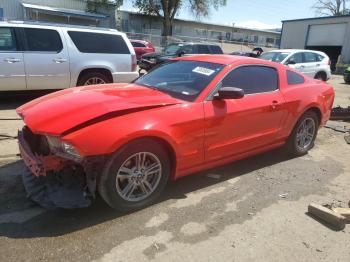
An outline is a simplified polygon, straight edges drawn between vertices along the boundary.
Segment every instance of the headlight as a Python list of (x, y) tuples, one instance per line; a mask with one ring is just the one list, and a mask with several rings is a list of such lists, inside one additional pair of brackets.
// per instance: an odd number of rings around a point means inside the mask
[(74, 146), (66, 142), (62, 142), (62, 148), (64, 152), (77, 158), (81, 158), (80, 154), (77, 151)]
[(78, 152), (74, 146), (67, 142), (63, 141), (58, 137), (54, 136), (46, 136), (50, 149), (53, 154), (62, 155), (62, 154), (65, 155), (72, 157), (76, 159), (81, 159), (81, 155)]

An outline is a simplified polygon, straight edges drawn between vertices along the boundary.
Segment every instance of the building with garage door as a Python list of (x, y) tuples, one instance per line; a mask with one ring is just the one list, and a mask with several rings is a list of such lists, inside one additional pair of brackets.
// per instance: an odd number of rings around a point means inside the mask
[(289, 48), (296, 49), (307, 49), (323, 51), (330, 57), (332, 64), (332, 70), (336, 69), (335, 68), (340, 54), (340, 63), (349, 64), (350, 62), (350, 15), (333, 17), (322, 17), (306, 19), (290, 20), (282, 21), (283, 23), (280, 49), (285, 49)]

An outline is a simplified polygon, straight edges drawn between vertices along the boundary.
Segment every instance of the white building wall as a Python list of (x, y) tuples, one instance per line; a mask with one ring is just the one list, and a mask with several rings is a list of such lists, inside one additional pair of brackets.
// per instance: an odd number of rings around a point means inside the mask
[(303, 49), (306, 47), (309, 28), (310, 25), (320, 25), (333, 24), (346, 23), (347, 25), (346, 30), (346, 34), (343, 42), (341, 56), (342, 56), (342, 60), (346, 62), (350, 62), (350, 16), (346, 16), (342, 17), (338, 17), (326, 18), (318, 19), (320, 18), (302, 20), (286, 21), (283, 24), (282, 34), (281, 39), (281, 48), (283, 49), (288, 48)]

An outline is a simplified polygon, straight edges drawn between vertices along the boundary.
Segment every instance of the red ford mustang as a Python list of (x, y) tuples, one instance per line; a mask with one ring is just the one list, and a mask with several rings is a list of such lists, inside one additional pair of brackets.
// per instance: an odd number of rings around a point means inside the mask
[(333, 88), (325, 82), (311, 79), (283, 65), (253, 58), (218, 55), (203, 55), (179, 58), (161, 66), (129, 84), (114, 84), (73, 88), (53, 93), (30, 102), (17, 109), (18, 114), (22, 117), (26, 125), (19, 133), (19, 144), (21, 155), (29, 171), (24, 174), (24, 183), (28, 193), (35, 201), (47, 208), (61, 207), (65, 208), (84, 207), (89, 205), (97, 191), (111, 207), (121, 210), (132, 210), (146, 206), (156, 199), (165, 187), (167, 181), (247, 157), (285, 145), (288, 151), (297, 156), (305, 154), (313, 146), (318, 130), (329, 118), (334, 98)]

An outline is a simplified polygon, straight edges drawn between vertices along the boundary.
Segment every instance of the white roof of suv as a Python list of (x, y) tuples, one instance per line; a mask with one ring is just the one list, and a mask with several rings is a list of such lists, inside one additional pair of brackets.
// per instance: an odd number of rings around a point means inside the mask
[(81, 30), (82, 29), (94, 31), (101, 31), (110, 32), (123, 34), (123, 33), (115, 29), (105, 28), (101, 27), (87, 26), (74, 25), (58, 23), (34, 22), (36, 21), (30, 22), (32, 21), (20, 21), (15, 20), (11, 21), (0, 21), (0, 26), (18, 27), (20, 26), (33, 27), (38, 28), (42, 27), (44, 28), (51, 27), (62, 28), (77, 29)]

